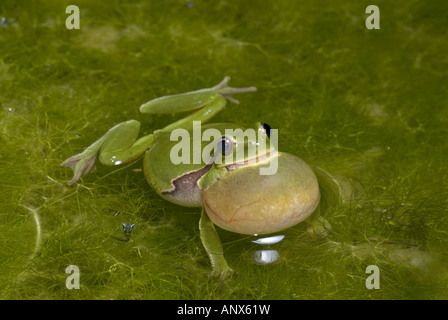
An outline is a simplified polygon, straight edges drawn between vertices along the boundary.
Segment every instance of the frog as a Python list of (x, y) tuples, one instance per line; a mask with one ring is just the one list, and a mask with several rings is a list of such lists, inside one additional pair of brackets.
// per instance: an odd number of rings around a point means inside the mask
[[(265, 123), (257, 122), (252, 129), (258, 134), (256, 138), (234, 134), (238, 129), (245, 130), (247, 128), (231, 123), (211, 123), (203, 125), (226, 107), (227, 101), (240, 104), (232, 95), (257, 91), (256, 87), (233, 88), (228, 85), (230, 77), (226, 76), (218, 85), (209, 88), (155, 98), (141, 105), (139, 109), (141, 113), (152, 115), (185, 112), (191, 112), (187, 116), (149, 134), (139, 138), (140, 122), (136, 120), (129, 120), (116, 125), (80, 153), (70, 157), (60, 164), (73, 170), (73, 178), (66, 183), (73, 185), (94, 168), (98, 158), (100, 163), (107, 166), (115, 166), (133, 162), (143, 158), (143, 172), (147, 182), (157, 194), (168, 201), (184, 207), (201, 207), (199, 222), (200, 239), (211, 264), (212, 276), (225, 278), (234, 273), (226, 259), (216, 226), (228, 231), (245, 235), (260, 235), (271, 234), (290, 228), (303, 221), (308, 220), (318, 207), (321, 197), (319, 185), (315, 172), (305, 161), (294, 155), (280, 151), (272, 139), (273, 129)], [(197, 123), (201, 124), (200, 131), (202, 135), (209, 129), (217, 130), (219, 134), (215, 139), (201, 141), (199, 147), (202, 152), (206, 148), (210, 149), (209, 156), (202, 157), (200, 161), (172, 162), (172, 154), (178, 140), (172, 138), (173, 132), (183, 130), (194, 135), (194, 130), (198, 130)], [(270, 167), (274, 162), (276, 166), (275, 173), (261, 175), (261, 169)], [(251, 147), (257, 152), (240, 152)], [(317, 219), (324, 228), (328, 228), (327, 223)], [(321, 232), (322, 228), (310, 228)], [(194, 144), (193, 138), (188, 143)]]

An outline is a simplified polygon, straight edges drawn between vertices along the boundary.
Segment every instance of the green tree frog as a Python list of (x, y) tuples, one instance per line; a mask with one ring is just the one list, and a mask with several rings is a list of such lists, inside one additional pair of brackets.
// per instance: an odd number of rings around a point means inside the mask
[[(171, 202), (183, 206), (202, 208), (199, 225), (201, 241), (210, 259), (214, 275), (224, 277), (232, 272), (223, 254), (223, 248), (214, 225), (235, 233), (254, 235), (270, 234), (286, 229), (308, 218), (317, 208), (320, 198), (318, 181), (312, 169), (302, 160), (296, 156), (278, 151), (270, 140), (270, 127), (263, 123), (257, 123), (254, 129), (265, 143), (260, 143), (260, 139), (252, 139), (246, 136), (226, 135), (227, 129), (239, 129), (237, 125), (226, 123), (209, 124), (201, 127), (201, 134), (212, 128), (219, 131), (221, 135), (217, 141), (201, 141), (201, 151), (212, 143), (217, 147), (211, 149), (209, 159), (202, 157), (201, 161), (174, 164), (172, 160), (172, 151), (178, 142), (172, 140), (171, 133), (178, 128), (192, 132), (196, 129), (194, 125), (197, 121), (206, 122), (224, 108), (227, 100), (235, 103), (239, 103), (231, 94), (257, 91), (255, 87), (241, 88), (228, 87), (229, 77), (225, 77), (223, 81), (214, 87), (185, 93), (161, 97), (150, 101), (140, 106), (141, 113), (157, 114), (193, 111), (190, 115), (148, 135), (137, 139), (141, 123), (135, 120), (126, 121), (115, 126), (82, 152), (67, 159), (60, 165), (72, 168), (74, 176), (67, 184), (72, 185), (91, 170), (95, 163), (97, 156), (103, 165), (110, 166), (129, 163), (143, 156), (143, 169), (145, 177), (150, 186), (162, 197)], [(274, 160), (277, 167), (275, 174), (260, 174), (260, 168), (269, 166)], [(240, 152), (250, 147), (255, 147), (257, 153)]]

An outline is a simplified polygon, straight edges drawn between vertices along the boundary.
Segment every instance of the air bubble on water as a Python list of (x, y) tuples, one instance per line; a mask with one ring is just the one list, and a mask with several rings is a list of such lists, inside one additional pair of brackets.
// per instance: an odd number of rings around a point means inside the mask
[(262, 238), (255, 240), (251, 241), (254, 243), (265, 245), (274, 244), (279, 242), (283, 240), (285, 236), (283, 235), (276, 235), (278, 236), (274, 236)]

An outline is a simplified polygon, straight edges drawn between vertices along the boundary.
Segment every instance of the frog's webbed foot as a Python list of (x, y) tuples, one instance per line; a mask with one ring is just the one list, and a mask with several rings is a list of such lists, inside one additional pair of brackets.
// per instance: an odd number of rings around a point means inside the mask
[(83, 152), (73, 156), (61, 163), (61, 166), (71, 168), (74, 173), (72, 180), (68, 182), (68, 185), (72, 185), (91, 170), (94, 166), (97, 155), (101, 164), (108, 166), (113, 166), (131, 162), (142, 156), (153, 143), (156, 137), (152, 134), (148, 135), (136, 140), (140, 129), (140, 123), (135, 120), (130, 120), (118, 124), (109, 130), (100, 138), (84, 150)]
[(79, 154), (73, 156), (67, 159), (59, 165), (63, 167), (68, 167), (72, 169), (74, 173), (73, 177), (68, 183), (68, 185), (72, 185), (78, 181), (82, 177), (88, 173), (91, 170), (95, 163), (97, 153), (89, 154), (87, 150)]
[(326, 219), (321, 216), (319, 216), (314, 220), (308, 223), (306, 230), (306, 231), (311, 238), (316, 239), (320, 238), (320, 239), (328, 237), (331, 233), (332, 232), (332, 228), (330, 224)]
[(219, 84), (212, 88), (214, 90), (228, 100), (236, 104), (239, 104), (239, 101), (230, 96), (233, 94), (238, 93), (253, 92), (258, 91), (256, 87), (235, 88), (227, 86), (231, 78), (228, 76), (226, 76)]

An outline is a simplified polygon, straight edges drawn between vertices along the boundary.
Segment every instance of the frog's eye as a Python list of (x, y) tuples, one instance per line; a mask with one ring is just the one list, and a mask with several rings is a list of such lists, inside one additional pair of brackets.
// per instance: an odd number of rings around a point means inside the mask
[(221, 138), (218, 143), (218, 150), (223, 156), (227, 156), (233, 153), (234, 143), (235, 142), (231, 139), (225, 136), (221, 137)]
[(270, 134), (271, 128), (268, 124), (260, 122), (260, 124), (264, 131), (268, 137), (269, 138), (270, 138)]

